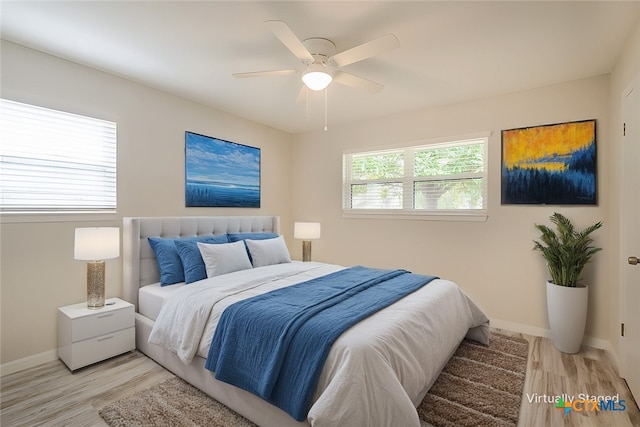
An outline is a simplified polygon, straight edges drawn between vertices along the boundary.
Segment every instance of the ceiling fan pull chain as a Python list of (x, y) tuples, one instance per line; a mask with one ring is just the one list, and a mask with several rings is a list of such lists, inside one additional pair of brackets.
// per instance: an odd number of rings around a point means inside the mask
[(325, 118), (324, 123), (324, 131), (326, 131), (328, 130), (327, 123), (327, 99), (328, 87), (323, 91), (325, 91), (324, 108), (324, 114)]
[(306, 122), (309, 122), (309, 92), (307, 88), (305, 86), (303, 89), (305, 92), (305, 106), (306, 110), (305, 115)]

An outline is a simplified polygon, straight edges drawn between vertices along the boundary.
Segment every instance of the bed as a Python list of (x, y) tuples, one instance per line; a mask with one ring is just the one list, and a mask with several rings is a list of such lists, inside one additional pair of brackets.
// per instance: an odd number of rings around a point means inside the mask
[[(345, 267), (320, 263), (286, 262), (222, 274), (189, 284), (179, 282), (170, 286), (159, 286), (160, 276), (157, 260), (149, 240), (188, 239), (215, 239), (233, 235), (253, 240), (252, 236), (278, 235), (280, 231), (279, 217), (271, 216), (192, 217), (131, 217), (123, 219), (123, 297), (136, 307), (136, 348), (180, 377), (258, 425), (267, 427), (296, 426), (420, 426), (416, 408), (464, 337), (487, 343), (489, 334), (489, 322), (486, 316), (453, 282), (436, 278), (414, 292), (351, 326), (333, 343), (313, 391), (313, 395), (307, 416), (299, 422), (288, 413), (250, 392), (216, 379), (215, 373), (205, 367), (209, 343), (225, 308), (245, 298), (288, 287), (294, 284), (345, 272)], [(193, 325), (186, 328), (189, 348), (183, 351), (175, 346), (155, 344), (161, 324), (169, 323), (167, 313), (171, 305), (195, 307), (202, 298), (197, 293), (206, 287), (219, 288), (233, 285), (234, 290), (211, 306), (207, 323), (199, 326), (197, 334), (193, 333)], [(189, 295), (193, 299), (187, 303), (172, 303)], [(234, 287), (240, 282), (244, 286), (240, 292)], [(197, 310), (191, 309), (184, 317)]]

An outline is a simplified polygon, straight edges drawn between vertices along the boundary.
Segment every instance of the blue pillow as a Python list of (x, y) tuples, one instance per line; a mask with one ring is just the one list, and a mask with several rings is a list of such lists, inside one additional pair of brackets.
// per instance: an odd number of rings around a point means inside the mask
[(211, 244), (220, 244), (229, 243), (227, 235), (217, 235), (194, 239), (182, 239), (174, 241), (183, 266), (184, 276), (184, 280), (186, 284), (192, 283), (199, 280), (205, 279), (207, 276), (205, 265), (196, 242)]
[(161, 286), (165, 286), (177, 283), (184, 282), (184, 276), (183, 267), (176, 246), (174, 242), (176, 239), (159, 238), (149, 237), (148, 240), (156, 258), (160, 272), (160, 280)]
[(231, 233), (227, 234), (229, 242), (234, 242), (247, 239), (256, 240), (263, 240), (267, 239), (276, 238), (280, 236), (276, 233), (264, 232), (256, 232), (254, 233), (248, 232), (244, 233)]

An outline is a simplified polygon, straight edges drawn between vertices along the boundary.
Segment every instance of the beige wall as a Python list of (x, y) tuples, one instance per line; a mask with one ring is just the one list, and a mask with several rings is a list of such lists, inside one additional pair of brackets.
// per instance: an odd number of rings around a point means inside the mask
[[(609, 75), (599, 77), (441, 108), (422, 110), (338, 128), (295, 136), (293, 147), (293, 191), (295, 198), (293, 215), (296, 220), (311, 220), (322, 222), (322, 238), (314, 243), (314, 258), (324, 261), (385, 267), (403, 267), (418, 273), (433, 274), (454, 280), (499, 324), (542, 333), (547, 329), (545, 288), (546, 270), (540, 254), (532, 252), (532, 240), (539, 237), (533, 223), (545, 223), (555, 210), (566, 214), (579, 226), (589, 225), (601, 219), (606, 226), (595, 234), (596, 243), (605, 249), (587, 269), (585, 279), (591, 286), (587, 334), (597, 340), (609, 340), (609, 292), (616, 286), (609, 278), (612, 268), (607, 259), (616, 239), (611, 234), (610, 194), (612, 169), (609, 107)], [(341, 210), (341, 157), (343, 150), (358, 148), (365, 149), (481, 132), (490, 131), (488, 217), (487, 222), (462, 222), (343, 218)], [(598, 182), (598, 206), (589, 207), (537, 206), (500, 206), (501, 130), (510, 128), (597, 118)]]
[[(24, 48), (11, 43), (2, 42), (2, 97), (9, 99), (116, 121), (118, 125), (118, 214), (98, 221), (86, 217), (77, 217), (72, 221), (51, 222), (50, 218), (42, 218), (37, 222), (2, 223), (0, 228), (1, 250), (0, 282), (1, 290), (1, 364), (44, 353), (49, 357), (57, 345), (56, 307), (86, 300), (85, 262), (73, 260), (73, 242), (74, 228), (79, 226), (120, 225), (122, 216), (262, 214), (280, 215), (284, 234), (292, 234), (290, 185), (291, 167), (291, 135), (126, 80)], [(184, 208), (184, 130), (201, 133), (261, 148), (262, 194), (260, 209)], [(107, 261), (107, 297), (121, 295), (121, 259)]]

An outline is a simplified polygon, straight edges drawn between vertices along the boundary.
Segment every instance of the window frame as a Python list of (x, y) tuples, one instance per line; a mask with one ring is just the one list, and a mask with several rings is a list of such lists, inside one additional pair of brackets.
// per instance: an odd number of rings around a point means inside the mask
[[(36, 138), (44, 132), (56, 132), (60, 129), (70, 130), (74, 140), (81, 141), (88, 137), (97, 143), (94, 147), (99, 150), (99, 158), (94, 154), (85, 158), (87, 151), (68, 158), (68, 153), (74, 153), (63, 143), (53, 151), (43, 154), (39, 151), (35, 151), (31, 154), (18, 148), (18, 152), (7, 144), (7, 151), (0, 153), (0, 168), (4, 169), (9, 164), (7, 171), (16, 170), (20, 174), (20, 164), (12, 160), (24, 156), (26, 166), (34, 160), (45, 167), (44, 181), (50, 176), (65, 170), (72, 161), (84, 168), (95, 171), (86, 175), (79, 169), (71, 175), (65, 174), (68, 179), (78, 179), (77, 176), (93, 177), (97, 172), (101, 176), (98, 187), (91, 189), (89, 194), (79, 189), (79, 195), (84, 194), (91, 197), (101, 194), (103, 198), (90, 205), (82, 202), (83, 198), (64, 200), (58, 207), (55, 195), (48, 204), (17, 204), (5, 205), (5, 199), (0, 200), (0, 223), (19, 222), (30, 222), (46, 220), (55, 222), (85, 219), (89, 216), (93, 220), (112, 219), (116, 216), (118, 203), (117, 178), (118, 125), (116, 121), (2, 98), (0, 102), (3, 116), (2, 122), (22, 115), (35, 117), (35, 122), (26, 124), (26, 131), (18, 127), (18, 132), (29, 132), (29, 129), (35, 129)], [(43, 123), (59, 121), (65, 123), (64, 127), (50, 127), (45, 125), (36, 129), (39, 120)], [(58, 162), (56, 153), (66, 153)], [(4, 155), (9, 162), (5, 164), (3, 159)], [(18, 126), (25, 126), (18, 121)], [(8, 188), (3, 185), (2, 191)], [(13, 145), (19, 147), (14, 140)], [(73, 186), (68, 189), (74, 191)], [(4, 137), (10, 138), (6, 133)]]
[[(459, 221), (484, 221), (488, 218), (489, 142), (490, 131), (476, 134), (420, 141), (405, 145), (371, 149), (345, 150), (342, 157), (342, 209), (344, 218), (395, 219)], [(483, 178), (483, 209), (415, 209), (414, 185), (419, 182), (440, 181), (444, 179), (458, 179)], [(426, 149), (441, 148), (469, 145), (482, 142), (484, 150), (484, 168), (483, 172), (476, 174), (467, 173), (454, 175), (440, 175), (416, 177), (414, 171), (414, 156), (416, 152)], [(401, 182), (403, 187), (403, 205), (401, 209), (358, 209), (350, 208), (351, 200), (351, 186), (355, 184), (380, 183), (390, 183)], [(398, 178), (363, 180), (352, 180), (352, 160), (354, 156), (383, 154), (400, 152), (404, 153), (404, 171), (403, 176)]]

